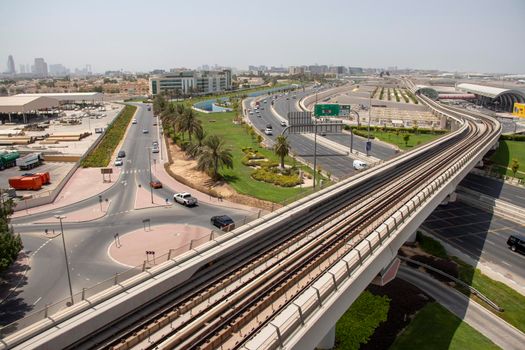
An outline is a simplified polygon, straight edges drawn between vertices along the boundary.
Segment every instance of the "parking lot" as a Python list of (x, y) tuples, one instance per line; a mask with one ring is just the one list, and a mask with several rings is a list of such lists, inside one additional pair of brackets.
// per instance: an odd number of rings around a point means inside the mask
[(449, 244), (480, 262), (487, 261), (502, 266), (512, 274), (525, 278), (525, 256), (511, 251), (505, 243), (510, 235), (521, 234), (525, 233), (525, 227), (515, 223), (461, 202), (456, 202), (443, 206), (439, 206), (423, 224), (423, 228), (432, 233)]
[[(79, 134), (88, 132), (92, 134), (76, 141), (66, 141), (50, 142), (48, 137), (26, 145), (2, 146), (1, 149), (10, 150), (17, 150), (25, 154), (33, 152), (41, 152), (45, 155), (72, 156), (64, 162), (48, 161), (32, 170), (20, 170), (17, 166), (0, 171), (0, 188), (5, 189), (10, 187), (8, 181), (10, 177), (22, 175), (28, 173), (50, 172), (51, 184), (45, 185), (38, 191), (23, 190), (17, 191), (17, 195), (45, 196), (58, 185), (73, 167), (76, 159), (85, 154), (89, 148), (102, 134), (94, 131), (107, 127), (122, 109), (124, 105), (109, 103), (104, 103), (105, 112), (87, 108), (75, 110), (69, 110), (61, 112), (61, 117), (49, 119), (47, 126), (44, 130), (36, 131), (24, 131), (25, 136), (31, 136), (35, 137), (45, 135), (54, 136), (52, 135)], [(1, 130), (23, 130), (23, 124), (0, 125)], [(78, 120), (74, 123), (69, 122), (73, 120)]]

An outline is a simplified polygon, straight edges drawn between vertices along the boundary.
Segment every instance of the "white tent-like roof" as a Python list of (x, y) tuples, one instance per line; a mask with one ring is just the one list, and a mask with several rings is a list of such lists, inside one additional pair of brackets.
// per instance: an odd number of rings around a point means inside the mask
[(42, 93), (20, 94), (15, 96), (28, 97), (47, 97), (55, 99), (59, 101), (103, 101), (103, 93), (95, 92), (78, 92), (74, 93)]
[(29, 96), (18, 96), (14, 96), (0, 97), (0, 113), (25, 113), (40, 110), (53, 108), (59, 106), (59, 101), (55, 99), (49, 97)]

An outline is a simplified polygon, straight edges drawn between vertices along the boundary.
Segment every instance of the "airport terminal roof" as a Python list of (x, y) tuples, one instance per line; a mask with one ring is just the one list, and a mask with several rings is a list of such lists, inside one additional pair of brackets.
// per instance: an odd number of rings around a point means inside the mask
[(39, 110), (53, 108), (59, 106), (58, 100), (49, 97), (33, 96), (21, 96), (17, 95), (13, 96), (0, 97), (0, 113), (24, 113)]
[(472, 93), (478, 95), (483, 96), (494, 99), (503, 94), (509, 93), (510, 94), (516, 94), (520, 95), (525, 96), (523, 93), (517, 90), (511, 90), (502, 88), (473, 84), (465, 83), (461, 83), (457, 85), (457, 89), (468, 93)]
[(32, 97), (47, 97), (55, 99), (61, 101), (103, 101), (103, 94), (98, 92), (76, 92), (74, 93), (41, 93), (19, 94), (15, 96)]

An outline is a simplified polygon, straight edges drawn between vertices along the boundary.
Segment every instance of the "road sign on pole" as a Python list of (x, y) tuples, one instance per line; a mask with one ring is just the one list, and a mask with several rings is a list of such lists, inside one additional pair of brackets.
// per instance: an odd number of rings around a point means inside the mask
[(339, 116), (342, 117), (348, 117), (350, 114), (351, 109), (351, 105), (344, 104), (340, 104), (340, 111)]
[(340, 111), (340, 107), (339, 104), (316, 104), (314, 108), (314, 113), (315, 117), (324, 117), (331, 116), (335, 117), (339, 116)]

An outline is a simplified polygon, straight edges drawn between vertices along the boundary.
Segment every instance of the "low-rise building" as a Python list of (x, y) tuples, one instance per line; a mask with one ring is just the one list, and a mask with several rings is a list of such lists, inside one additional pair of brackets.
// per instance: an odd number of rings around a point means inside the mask
[(149, 80), (149, 91), (150, 95), (156, 95), (160, 93), (177, 94), (202, 94), (218, 92), (228, 90), (232, 88), (231, 70), (226, 69), (221, 71), (205, 71), (183, 70), (152, 76)]

